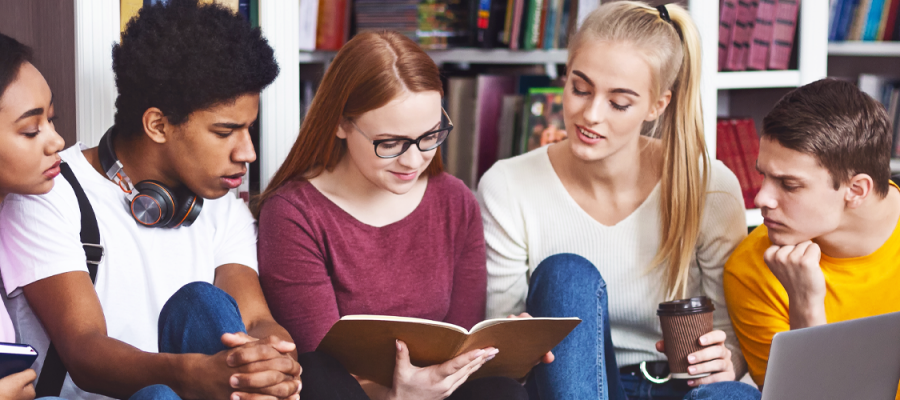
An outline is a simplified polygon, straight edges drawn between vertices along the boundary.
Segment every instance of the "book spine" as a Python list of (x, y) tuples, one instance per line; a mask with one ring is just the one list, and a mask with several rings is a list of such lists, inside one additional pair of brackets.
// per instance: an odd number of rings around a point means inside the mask
[(745, 69), (743, 61), (744, 46), (750, 33), (749, 21), (754, 17), (751, 13), (751, 1), (738, 0), (737, 5), (737, 14), (733, 29), (731, 36), (731, 42), (726, 59), (726, 69), (732, 71), (741, 71)]
[(877, 35), (879, 26), (881, 21), (881, 17), (884, 7), (884, 0), (872, 0), (868, 15), (866, 16), (866, 20), (861, 39), (865, 41), (874, 41)]
[(316, 49), (317, 26), (318, 14), (319, 0), (300, 0), (299, 9), (299, 50), (312, 51)]
[(742, 192), (742, 197), (746, 206), (748, 194), (747, 188), (749, 187), (746, 172), (739, 154), (736, 141), (737, 137), (735, 124), (735, 120), (731, 119), (720, 119), (717, 123), (717, 151), (716, 158), (720, 160), (723, 164), (733, 172), (737, 178)]
[(861, 40), (867, 17), (871, 4), (871, 0), (860, 0), (859, 6), (855, 10), (846, 40), (851, 40), (856, 41)]
[(539, 18), (540, 22), (539, 32), (537, 34), (537, 38), (536, 49), (542, 49), (544, 45), (544, 36), (546, 31), (547, 25), (547, 16), (549, 12), (550, 4), (553, 0), (543, 0)]
[(746, 71), (748, 60), (750, 45), (755, 27), (757, 12), (759, 5), (759, 0), (750, 0), (750, 8), (749, 21), (745, 27), (746, 31), (743, 38), (740, 56), (741, 69)]
[(538, 37), (540, 33), (541, 21), (542, 0), (530, 0), (529, 4), (526, 22), (525, 40), (524, 47), (527, 50), (532, 50), (538, 47)]
[(745, 203), (746, 208), (755, 208), (754, 199), (761, 187), (762, 183), (762, 176), (756, 171), (755, 167), (759, 152), (759, 139), (755, 128), (755, 124), (753, 118), (745, 118), (737, 121), (736, 125), (738, 144), (741, 150), (742, 165), (747, 177), (748, 191)]
[(881, 41), (888, 41), (892, 40), (893, 31), (894, 31), (897, 18), (897, 15), (900, 4), (900, 0), (891, 0), (889, 8), (887, 8), (887, 14), (886, 23), (883, 31), (881, 37)]
[(760, 0), (755, 21), (752, 39), (750, 41), (748, 52), (748, 56), (747, 69), (758, 70), (766, 70), (767, 63), (774, 31), (774, 21), (776, 9), (776, 0)]
[(318, 7), (318, 16), (317, 27), (316, 48), (319, 50), (327, 50), (334, 51), (339, 50), (346, 40), (346, 34), (347, 28), (346, 24), (347, 0), (320, 0)]
[(525, 5), (525, 0), (515, 0), (515, 9), (514, 11), (512, 28), (509, 46), (513, 50), (518, 50), (520, 46), (521, 36), (521, 30)]
[(726, 61), (729, 49), (732, 42), (732, 35), (737, 14), (737, 0), (723, 0), (720, 10), (719, 35), (718, 40), (718, 70), (722, 71), (726, 69)]
[(510, 41), (512, 28), (512, 19), (514, 14), (515, 4), (515, 0), (507, 0), (507, 4), (506, 11), (504, 18), (504, 25), (503, 30), (502, 43), (508, 46), (510, 45)]
[(857, 8), (859, 0), (840, 0), (842, 4), (841, 10), (836, 23), (835, 36), (835, 41), (842, 41), (846, 40), (849, 33), (850, 27)]
[(769, 69), (778, 70), (787, 70), (793, 46), (800, 0), (778, 0), (773, 39), (770, 49), (771, 54), (768, 64)]
[(547, 10), (544, 33), (543, 32), (542, 47), (544, 49), (552, 49), (555, 42), (556, 42), (555, 38), (557, 26), (556, 24), (558, 0), (547, 0), (546, 2), (548, 6)]
[(562, 0), (563, 2), (560, 24), (559, 36), (557, 44), (557, 48), (564, 49), (568, 48), (568, 40), (572, 32), (573, 13), (576, 6), (577, 8), (577, 0)]
[(873, 40), (877, 41), (881, 41), (884, 35), (889, 17), (892, 0), (884, 0), (881, 12), (880, 19), (875, 37)]

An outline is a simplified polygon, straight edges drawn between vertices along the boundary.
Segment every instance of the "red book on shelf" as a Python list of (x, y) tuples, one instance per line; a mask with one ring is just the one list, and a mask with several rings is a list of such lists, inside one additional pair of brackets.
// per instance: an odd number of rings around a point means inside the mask
[(774, 70), (787, 70), (794, 42), (800, 0), (779, 0), (777, 5), (773, 39), (770, 49), (770, 55), (768, 63), (768, 68)]
[(729, 48), (732, 43), (732, 34), (737, 14), (737, 0), (723, 0), (720, 9), (718, 53), (718, 67), (719, 71), (725, 70), (727, 56)]
[(731, 45), (728, 50), (726, 58), (726, 70), (735, 71), (741, 71), (746, 69), (746, 56), (750, 38), (755, 20), (756, 12), (756, 8), (759, 3), (755, 0), (738, 0), (737, 13), (736, 20), (733, 27)]
[(477, 80), (477, 97), (475, 107), (476, 117), (476, 130), (475, 135), (477, 154), (477, 177), (480, 178), (497, 160), (500, 139), (498, 122), (500, 118), (504, 95), (515, 94), (517, 76), (497, 75), (478, 75)]
[(536, 49), (543, 49), (544, 45), (545, 34), (547, 27), (548, 21), (547, 21), (549, 10), (551, 0), (543, 0), (542, 3), (540, 13), (540, 29), (538, 35)]
[(735, 120), (731, 119), (719, 119), (717, 123), (717, 131), (716, 158), (732, 171), (738, 179), (741, 189), (746, 208), (752, 208), (752, 197), (748, 206), (749, 183), (743, 161), (740, 156), (740, 151), (737, 145), (737, 136), (735, 124)]
[(521, 32), (521, 28), (523, 20), (523, 16), (526, 0), (515, 0), (512, 25), (511, 29), (509, 45), (511, 50), (518, 50), (520, 41)]
[(900, 0), (887, 0), (890, 1), (890, 6), (885, 8), (886, 12), (887, 11), (885, 27), (879, 40), (888, 41), (892, 40), (892, 36), (894, 31), (897, 18), (898, 6), (900, 6)]
[(348, 31), (348, 0), (319, 0), (318, 19), (316, 41), (316, 48), (319, 50), (339, 50), (342, 45), (347, 41)]
[(747, 69), (758, 70), (766, 70), (768, 58), (770, 51), (770, 47), (774, 32), (774, 22), (777, 2), (774, 0), (759, 0), (757, 12), (751, 39), (749, 45), (747, 60)]
[(762, 177), (756, 170), (756, 164), (759, 153), (759, 138), (756, 131), (754, 120), (750, 118), (745, 118), (736, 120), (735, 125), (737, 140), (736, 140), (741, 156), (748, 183), (747, 192), (745, 199), (746, 208), (755, 208), (753, 200), (761, 187), (762, 181)]

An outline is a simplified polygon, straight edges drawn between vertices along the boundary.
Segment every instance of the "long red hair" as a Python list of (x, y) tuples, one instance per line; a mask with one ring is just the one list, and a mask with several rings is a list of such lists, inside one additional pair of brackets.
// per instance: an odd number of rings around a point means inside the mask
[[(337, 129), (348, 118), (355, 118), (369, 111), (382, 107), (405, 92), (438, 91), (443, 97), (443, 88), (438, 67), (430, 57), (414, 42), (402, 34), (391, 31), (367, 31), (358, 34), (341, 48), (325, 73), (318, 90), (312, 101), (297, 138), (289, 154), (253, 207), (254, 215), (258, 217), (260, 207), (279, 188), (290, 181), (311, 179), (334, 168), (346, 152), (346, 143), (336, 136)], [(438, 149), (425, 173), (432, 176), (443, 172), (441, 153)]]

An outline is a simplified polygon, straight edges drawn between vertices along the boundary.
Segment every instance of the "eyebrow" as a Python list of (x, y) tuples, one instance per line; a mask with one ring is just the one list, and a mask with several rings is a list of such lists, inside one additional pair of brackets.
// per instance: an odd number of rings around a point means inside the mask
[(245, 124), (231, 123), (217, 123), (213, 124), (214, 127), (218, 127), (230, 129), (237, 129), (242, 128), (246, 125)]
[[(30, 110), (29, 110), (24, 113), (13, 122), (16, 123), (24, 119), (29, 118), (35, 116), (41, 115), (45, 112), (43, 108), (35, 108)], [(53, 94), (51, 94), (50, 106), (52, 107), (54, 100)]]
[[(794, 180), (802, 182), (804, 181), (804, 179), (800, 177), (792, 175), (780, 174), (782, 175), (776, 174), (767, 174), (771, 177), (778, 180)], [(760, 173), (766, 175), (766, 174), (767, 173), (763, 171), (759, 168), (758, 161), (756, 165), (755, 164), (755, 169)]]
[[(394, 139), (392, 138), (403, 139), (408, 139), (407, 137), (400, 135), (386, 133), (382, 133), (380, 134), (376, 134), (375, 137), (383, 137), (387, 136), (389, 138)], [(431, 128), (424, 132), (423, 131), (423, 135), (427, 133), (431, 132), (435, 130), (439, 127), (441, 122), (439, 121)]]
[[(630, 89), (624, 88), (617, 88), (610, 91), (612, 93), (620, 93), (632, 95), (636, 97), (641, 97), (638, 93)], [(578, 70), (573, 70), (572, 73), (577, 76), (584, 80), (593, 87), (595, 87), (595, 85), (591, 79), (587, 77), (584, 73)]]

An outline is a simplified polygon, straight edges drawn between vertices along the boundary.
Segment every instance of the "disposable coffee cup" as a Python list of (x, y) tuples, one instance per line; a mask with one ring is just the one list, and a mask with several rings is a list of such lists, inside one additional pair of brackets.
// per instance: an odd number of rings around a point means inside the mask
[(698, 343), (701, 336), (713, 330), (713, 312), (715, 308), (711, 300), (704, 296), (691, 298), (659, 303), (657, 314), (660, 319), (665, 347), (665, 353), (667, 357), (672, 379), (689, 379), (698, 378), (710, 375), (709, 373), (694, 375), (688, 373), (689, 364), (687, 356), (704, 348)]

